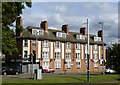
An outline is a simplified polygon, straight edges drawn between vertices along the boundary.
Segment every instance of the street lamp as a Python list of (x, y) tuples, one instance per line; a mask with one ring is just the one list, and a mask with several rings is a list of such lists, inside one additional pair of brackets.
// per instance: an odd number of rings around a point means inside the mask
[(103, 58), (102, 65), (102, 72), (104, 76), (105, 72), (105, 65), (104, 67), (105, 62), (104, 53), (104, 41), (103, 36), (104, 32), (103, 31), (103, 27), (104, 23), (102, 22), (100, 22), (98, 23), (102, 25), (102, 60)]

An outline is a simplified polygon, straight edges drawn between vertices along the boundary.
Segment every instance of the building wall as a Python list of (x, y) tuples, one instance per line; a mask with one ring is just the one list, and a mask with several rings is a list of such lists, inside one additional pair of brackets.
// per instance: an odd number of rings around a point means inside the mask
[[(29, 43), (27, 44), (29, 45), (26, 49), (24, 46), (23, 50), (25, 49), (29, 51), (28, 54), (32, 53), (33, 50), (36, 50), (36, 55), (38, 60), (39, 59), (41, 67), (42, 66), (44, 61), (48, 61), (49, 63), (49, 67), (53, 68), (54, 69), (55, 69), (55, 72), (65, 72), (63, 71), (70, 72), (79, 72), (83, 73), (87, 72), (87, 68), (86, 64), (87, 66), (86, 59), (86, 55), (87, 53), (85, 44), (80, 44), (80, 48), (78, 51), (75, 47), (75, 44), (77, 43), (71, 43), (71, 49), (68, 49), (65, 47), (65, 43), (63, 42), (61, 42), (61, 47), (59, 48), (55, 48), (55, 42), (51, 41), (49, 41), (49, 45), (46, 49), (46, 47), (43, 47), (43, 45), (42, 41), (36, 41), (36, 45), (34, 48), (32, 45), (32, 40), (28, 40)], [(90, 45), (90, 72), (101, 72), (100, 63), (100, 61), (102, 57), (102, 46), (99, 45), (97, 49), (98, 50), (94, 50), (94, 45)], [(94, 54), (97, 54), (98, 58), (98, 67), (94, 67), (94, 62), (95, 62), (94, 58)], [(48, 56), (50, 57), (47, 59), (43, 59), (42, 51), (43, 52), (45, 51), (49, 53)], [(66, 53), (67, 52), (71, 52), (71, 59), (69, 60), (66, 60), (65, 55)], [(66, 68), (66, 64), (64, 64), (65, 59), (66, 61), (71, 61), (71, 68)], [(61, 68), (55, 68), (55, 64), (56, 61), (60, 61), (61, 63)], [(60, 59), (58, 60), (54, 58), (55, 54), (55, 52), (60, 52)], [(76, 59), (76, 57), (75, 53), (80, 53), (80, 59)], [(79, 61), (80, 61), (80, 68), (77, 68), (76, 62)], [(104, 46), (104, 56), (106, 56), (106, 52), (105, 49), (106, 49)]]

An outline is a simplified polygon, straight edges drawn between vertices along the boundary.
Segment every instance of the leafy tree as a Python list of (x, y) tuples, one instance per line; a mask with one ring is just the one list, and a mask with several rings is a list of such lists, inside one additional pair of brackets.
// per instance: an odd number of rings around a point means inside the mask
[(107, 49), (107, 62), (108, 66), (112, 66), (111, 67), (119, 72), (120, 70), (120, 44), (113, 44), (112, 46)]
[(22, 11), (25, 7), (26, 4), (28, 7), (31, 7), (31, 2), (2, 2), (2, 51), (5, 55), (7, 59), (8, 58), (9, 61), (9, 57), (13, 55), (11, 54), (18, 52), (18, 49), (16, 47), (16, 41), (15, 36), (13, 30), (10, 29), (9, 26), (13, 26), (12, 23), (15, 22), (15, 21), (20, 14), (22, 14)]

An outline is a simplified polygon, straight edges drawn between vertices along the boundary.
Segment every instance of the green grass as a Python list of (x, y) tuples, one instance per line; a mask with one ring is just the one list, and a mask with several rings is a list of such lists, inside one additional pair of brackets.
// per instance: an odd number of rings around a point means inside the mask
[[(3, 78), (3, 83), (87, 83), (87, 76), (83, 75), (79, 75), (77, 76), (48, 76), (44, 77), (40, 80), (27, 79), (23, 78), (13, 78), (4, 80)], [(118, 79), (118, 75), (91, 75), (90, 78), (90, 83), (97, 83), (102, 82), (113, 81), (117, 81)]]

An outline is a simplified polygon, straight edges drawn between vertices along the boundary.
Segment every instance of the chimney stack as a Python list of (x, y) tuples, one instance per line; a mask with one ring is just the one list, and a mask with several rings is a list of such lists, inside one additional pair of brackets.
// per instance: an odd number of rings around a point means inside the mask
[(20, 17), (19, 16), (16, 20), (16, 37), (20, 37), (22, 35), (21, 30), (22, 32), (22, 18)]
[(98, 37), (101, 37), (102, 40), (103, 37), (103, 32), (104, 31), (100, 30), (98, 32)]
[(68, 36), (69, 32), (69, 29), (67, 24), (66, 24), (62, 26), (62, 31), (64, 31)]
[(41, 28), (45, 29), (44, 30), (44, 31), (48, 31), (48, 25), (47, 21), (43, 21), (42, 23), (41, 21)]
[(19, 16), (16, 20), (16, 26), (18, 26), (22, 27), (22, 18), (20, 17)]
[(88, 34), (87, 33), (86, 27), (82, 27), (84, 28), (80, 28), (80, 33), (82, 33), (84, 35)]

